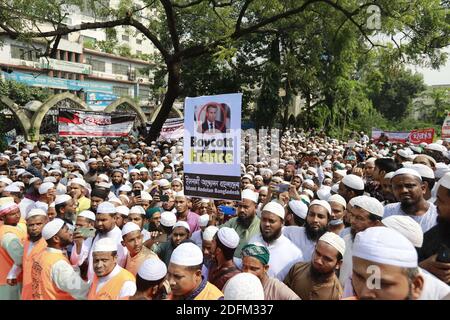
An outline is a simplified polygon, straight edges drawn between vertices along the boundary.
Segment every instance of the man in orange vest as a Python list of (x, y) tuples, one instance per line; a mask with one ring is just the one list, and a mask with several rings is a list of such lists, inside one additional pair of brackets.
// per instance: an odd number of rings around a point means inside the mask
[(17, 266), (17, 271), (18, 271), (11, 281), (16, 280), (17, 282), (18, 275), (22, 270), (23, 280), (23, 287), (21, 296), (22, 300), (32, 300), (32, 293), (31, 286), (32, 288), (31, 271), (34, 260), (37, 261), (47, 246), (47, 242), (42, 237), (42, 230), (48, 220), (46, 212), (40, 209), (32, 209), (27, 214), (26, 221), (27, 225), (28, 237), (25, 241), (24, 246), (18, 249), (18, 253), (23, 256), (21, 266)]
[(22, 259), (21, 248), (26, 237), (26, 232), (19, 228), (18, 225), (21, 216), (19, 206), (13, 201), (11, 201), (0, 205), (0, 221), (4, 223), (0, 227), (0, 300), (17, 300), (20, 298), (21, 280), (16, 280), (16, 272), (13, 267), (15, 265), (20, 265)]
[(207, 279), (202, 276), (203, 254), (200, 248), (192, 242), (184, 242), (176, 247), (171, 256), (167, 274), (174, 300), (216, 300), (223, 299), (223, 293), (215, 286), (207, 281)]
[(42, 231), (42, 236), (47, 242), (47, 249), (43, 252), (41, 256), (32, 266), (32, 299), (37, 300), (71, 300), (75, 299), (80, 300), (85, 299), (89, 290), (89, 284), (83, 281), (79, 274), (75, 272), (69, 261), (63, 252), (68, 245), (72, 243), (72, 235), (69, 228), (63, 220), (56, 218), (45, 225)]
[(118, 258), (117, 252), (118, 248), (116, 241), (110, 238), (104, 238), (99, 240), (94, 244), (93, 251), (93, 266), (95, 275), (88, 295), (88, 300), (117, 300), (127, 298), (134, 295), (136, 292), (136, 288), (135, 277), (127, 270), (119, 266), (117, 262)]

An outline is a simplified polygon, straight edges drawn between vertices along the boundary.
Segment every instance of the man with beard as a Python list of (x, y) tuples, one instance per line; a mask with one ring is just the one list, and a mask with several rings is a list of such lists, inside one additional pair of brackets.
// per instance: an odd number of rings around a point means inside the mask
[(353, 198), (364, 194), (364, 183), (361, 177), (358, 176), (353, 174), (349, 174), (344, 177), (339, 185), (338, 194), (340, 195), (348, 202)]
[(96, 186), (92, 191), (91, 194), (91, 206), (89, 210), (95, 213), (96, 213), (98, 206), (102, 203), (107, 199), (109, 193), (109, 189), (104, 188)]
[(372, 186), (368, 191), (371, 196), (376, 198), (380, 201), (384, 201), (387, 200), (391, 201), (392, 199), (384, 199), (385, 194), (382, 189), (382, 185), (384, 176), (389, 173), (397, 170), (397, 165), (393, 159), (389, 158), (381, 158), (375, 160), (375, 167), (372, 174), (373, 179)]
[(62, 175), (62, 174), (61, 170), (57, 169), (53, 169), (49, 171), (49, 175), (55, 178), (56, 180), (55, 184), (56, 186), (56, 194), (59, 195), (66, 194), (67, 190), (66, 186), (61, 183)]
[(76, 212), (77, 214), (83, 211), (88, 210), (91, 206), (91, 200), (85, 196), (86, 188), (86, 183), (83, 179), (79, 178), (74, 178), (69, 182), (68, 186), (70, 191), (69, 192), (70, 196), (73, 198), (77, 205)]
[(124, 268), (130, 272), (135, 276), (141, 265), (146, 259), (152, 258), (159, 259), (157, 255), (149, 249), (143, 245), (143, 236), (141, 232), (140, 228), (136, 223), (132, 222), (126, 223), (122, 229), (122, 246), (126, 247), (128, 252), (126, 262)]
[(42, 231), (42, 237), (47, 241), (47, 247), (39, 258), (32, 266), (32, 296), (33, 300), (62, 300), (85, 299), (89, 290), (89, 284), (83, 281), (73, 268), (63, 252), (72, 241), (72, 235), (64, 221), (60, 219), (56, 218), (45, 225)]
[(439, 187), (437, 193), (437, 198), (436, 202), (437, 208), (437, 225), (432, 228), (424, 234), (424, 239), (423, 244), (419, 252), (419, 256), (420, 266), (433, 274), (445, 283), (450, 284), (450, 263), (442, 262), (444, 261), (439, 262), (438, 253), (449, 252), (450, 244), (450, 173), (446, 173), (439, 181)]
[(263, 178), (263, 181), (265, 186), (269, 186), (272, 180), (272, 176), (273, 174), (272, 170), (265, 168), (263, 169), (261, 169), (261, 174)]
[(385, 200), (381, 202), (385, 205), (397, 202), (394, 195), (392, 188), (391, 180), (395, 172), (396, 171), (392, 171), (384, 175), (384, 176), (381, 180), (381, 187), (382, 197), (376, 197), (378, 200), (383, 199)]
[(73, 226), (75, 222), (76, 216), (76, 207), (75, 202), (70, 195), (60, 195), (56, 197), (55, 202), (56, 218), (60, 218), (61, 220), (65, 221), (71, 230), (73, 230)]
[(228, 227), (234, 229), (237, 233), (240, 239), (239, 244), (236, 249), (234, 255), (236, 257), (240, 257), (241, 250), (244, 246), (248, 244), (249, 240), (256, 235), (260, 234), (260, 219), (256, 215), (256, 207), (258, 200), (258, 194), (251, 190), (245, 189), (242, 193), (242, 200), (238, 204), (237, 216), (229, 220), (220, 227)]
[(303, 254), (303, 261), (307, 262), (311, 261), (312, 256), (318, 240), (327, 230), (328, 223), (330, 219), (331, 209), (330, 205), (325, 200), (313, 200), (309, 206), (306, 218), (306, 222), (304, 227), (292, 226), (285, 226), (283, 229), (283, 234), (299, 248)]
[(303, 257), (301, 250), (287, 238), (282, 233), (283, 223), (284, 225), (285, 209), (279, 202), (272, 201), (265, 205), (261, 213), (260, 234), (253, 237), (249, 242), (251, 244), (262, 245), (268, 248), (270, 254), (269, 269), (269, 276), (278, 278), (279, 280), (283, 280), (285, 276), (295, 262), (302, 261)]
[[(356, 299), (387, 300), (415, 300), (420, 297), (424, 286), (424, 279), (419, 270), (418, 265), (418, 258), (416, 250), (410, 241), (398, 232), (389, 228), (383, 227), (373, 227), (357, 234), (353, 246), (353, 254), (352, 283)], [(374, 278), (374, 269), (379, 271), (377, 273), (378, 277)], [(377, 283), (382, 285), (377, 287)]]
[(263, 177), (260, 175), (256, 175), (254, 179), (254, 184), (256, 191), (259, 191), (262, 186), (264, 185), (263, 181)]
[(42, 179), (38, 177), (34, 177), (29, 180), (30, 185), (26, 192), (24, 198), (28, 199), (34, 202), (38, 201), (40, 196), (39, 192), (39, 188), (42, 183)]
[(8, 283), (8, 274), (13, 266), (21, 264), (22, 257), (17, 249), (21, 247), (26, 238), (26, 231), (21, 229), (18, 225), (20, 218), (20, 210), (18, 206), (11, 197), (12, 200), (0, 206), (0, 300), (18, 300), (20, 296), (20, 292), (21, 284), (16, 282), (14, 283)]
[(408, 215), (421, 225), (423, 232), (426, 232), (436, 225), (437, 213), (435, 204), (430, 203), (424, 198), (425, 190), (425, 186), (420, 175), (417, 171), (410, 169), (402, 168), (395, 172), (391, 180), (394, 195), (400, 202), (387, 205), (384, 209), (384, 217), (388, 217), (392, 215)]
[(182, 242), (190, 237), (190, 232), (189, 225), (184, 221), (179, 221), (174, 224), (172, 229), (172, 233), (170, 237), (170, 240), (165, 242), (153, 245), (151, 249), (154, 253), (156, 253), (161, 260), (168, 266), (169, 264), (172, 253), (177, 246)]
[(119, 194), (119, 190), (124, 184), (124, 175), (121, 169), (117, 169), (113, 170), (112, 178), (112, 181), (111, 192), (113, 192), (118, 198)]
[(118, 246), (117, 255), (118, 253), (118, 265), (124, 266), (127, 255), (127, 249), (122, 246), (122, 232), (117, 226), (115, 222), (116, 208), (111, 202), (103, 202), (98, 205), (96, 212), (95, 221), (96, 234), (91, 242), (86, 241), (81, 237), (76, 237), (74, 240), (74, 244), (71, 255), (71, 261), (73, 265), (80, 266), (88, 259), (88, 279), (92, 280), (94, 275), (93, 264), (92, 249), (96, 242), (105, 238), (110, 238), (116, 242)]
[(343, 262), (340, 270), (339, 279), (342, 285), (345, 285), (347, 279), (351, 277), (352, 269), (352, 252), (353, 242), (357, 233), (365, 230), (369, 228), (382, 225), (381, 221), (383, 218), (383, 213), (384, 209), (382, 204), (375, 198), (367, 196), (359, 196), (351, 200), (347, 209), (351, 217), (351, 226), (350, 233), (346, 234), (343, 238), (345, 242), (346, 251), (343, 258)]
[(137, 169), (132, 169), (131, 171), (130, 169), (129, 176), (129, 181), (132, 185), (135, 181), (140, 180), (140, 171)]
[(90, 158), (86, 163), (88, 167), (88, 171), (84, 176), (84, 180), (91, 185), (92, 189), (93, 188), (97, 180), (98, 174), (98, 164), (96, 159), (94, 158)]
[(343, 289), (336, 275), (336, 271), (340, 268), (345, 250), (345, 241), (333, 232), (327, 232), (318, 239), (311, 262), (307, 263), (300, 262), (293, 266), (284, 280), (284, 283), (289, 287), (303, 300), (338, 300), (342, 297)]
[(239, 237), (235, 230), (227, 227), (223, 227), (217, 232), (212, 241), (211, 251), (215, 263), (209, 270), (208, 281), (214, 285), (220, 290), (222, 290), (226, 282), (235, 275), (241, 272), (237, 267), (233, 261), (234, 252), (240, 241)]
[(155, 232), (153, 231), (162, 232), (161, 223), (161, 208), (157, 207), (152, 207), (154, 208), (150, 208), (146, 209), (146, 213), (145, 220), (144, 229), (148, 230), (150, 232)]
[(290, 200), (287, 206), (286, 207), (285, 226), (296, 226), (300, 227), (304, 226), (308, 210), (308, 206), (303, 202), (300, 200)]
[(289, 164), (285, 167), (284, 172), (284, 181), (291, 182), (292, 178), (294, 177), (295, 171), (295, 166), (291, 164)]

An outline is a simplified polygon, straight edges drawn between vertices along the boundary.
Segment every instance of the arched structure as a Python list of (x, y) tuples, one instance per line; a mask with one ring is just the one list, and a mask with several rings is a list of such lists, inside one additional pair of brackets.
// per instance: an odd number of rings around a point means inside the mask
[(69, 92), (63, 92), (65, 93), (58, 94), (53, 96), (42, 104), (42, 105), (34, 114), (31, 120), (31, 127), (30, 138), (33, 141), (39, 141), (39, 134), (42, 122), (45, 116), (49, 110), (64, 100), (68, 100), (79, 107), (81, 109), (87, 110), (91, 110), (84, 101), (79, 98), (73, 94)]
[(29, 140), (29, 132), (31, 128), (30, 116), (30, 112), (16, 104), (14, 101), (9, 98), (5, 96), (1, 96), (0, 99), (0, 103), (2, 104), (10, 110), (18, 121), (20, 125), (23, 130), (25, 138), (25, 140)]
[[(180, 118), (184, 118), (184, 116), (182, 112), (177, 108), (174, 105), (171, 110), (171, 112), (175, 113), (176, 116)], [(159, 112), (160, 112), (161, 106), (160, 106), (153, 112), (150, 123), (151, 122), (154, 122)], [(170, 114), (169, 117), (170, 119)]]
[(120, 106), (125, 105), (127, 106), (135, 112), (138, 117), (141, 124), (145, 125), (147, 122), (147, 118), (145, 114), (139, 106), (135, 101), (127, 97), (123, 97), (119, 99), (110, 104), (109, 106), (105, 108), (105, 112), (111, 113), (115, 111)]

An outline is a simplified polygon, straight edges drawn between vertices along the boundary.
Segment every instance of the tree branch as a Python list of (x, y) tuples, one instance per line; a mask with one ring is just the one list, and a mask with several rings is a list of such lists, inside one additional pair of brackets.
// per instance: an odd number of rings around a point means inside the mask
[(235, 32), (239, 32), (241, 27), (242, 21), (243, 18), (246, 12), (246, 11), (253, 0), (246, 0), (246, 1), (241, 9), (236, 23)]
[(174, 52), (177, 53), (180, 51), (180, 44), (178, 34), (176, 28), (175, 14), (171, 3), (170, 0), (160, 0), (164, 8), (166, 15), (167, 19), (167, 23), (172, 42), (174, 48)]
[(181, 4), (173, 3), (172, 5), (174, 8), (183, 9), (191, 7), (199, 4), (205, 1), (206, 0), (196, 0), (189, 3), (183, 4)]
[(130, 25), (133, 26), (144, 34), (155, 46), (160, 52), (163, 57), (166, 61), (169, 57), (170, 54), (169, 54), (168, 50), (165, 49), (163, 45), (156, 36), (155, 34), (154, 34), (146, 27), (140, 22), (133, 18), (131, 18), (130, 21)]

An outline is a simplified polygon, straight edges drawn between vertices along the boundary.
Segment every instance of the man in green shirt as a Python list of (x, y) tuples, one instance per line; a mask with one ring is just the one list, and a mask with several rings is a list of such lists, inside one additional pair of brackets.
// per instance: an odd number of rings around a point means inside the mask
[(249, 240), (254, 236), (260, 234), (260, 219), (256, 215), (256, 211), (258, 199), (258, 194), (251, 190), (245, 189), (242, 193), (242, 201), (238, 205), (238, 216), (231, 219), (219, 227), (228, 227), (234, 229), (240, 237), (240, 241), (238, 246), (235, 251), (234, 257), (241, 258), (241, 251), (244, 246), (248, 244)]

